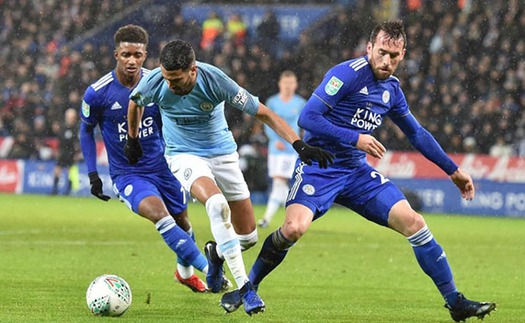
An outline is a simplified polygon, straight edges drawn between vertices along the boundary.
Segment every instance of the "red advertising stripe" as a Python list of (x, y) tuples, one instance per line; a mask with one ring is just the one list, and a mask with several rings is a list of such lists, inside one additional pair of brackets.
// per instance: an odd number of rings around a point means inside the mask
[[(475, 179), (485, 179), (500, 182), (521, 183), (525, 183), (525, 158), (515, 157), (495, 157), (484, 155), (462, 154), (449, 155), (459, 167), (470, 174)], [(369, 163), (385, 176), (392, 178), (403, 178), (410, 179), (414, 178), (429, 179), (445, 179), (449, 177), (437, 166), (420, 154), (415, 152), (387, 152), (384, 157), (380, 160), (367, 156)]]
[(17, 192), (17, 189), (22, 178), (22, 172), (19, 166), (19, 163), (15, 160), (0, 160), (0, 192), (6, 192), (13, 193)]

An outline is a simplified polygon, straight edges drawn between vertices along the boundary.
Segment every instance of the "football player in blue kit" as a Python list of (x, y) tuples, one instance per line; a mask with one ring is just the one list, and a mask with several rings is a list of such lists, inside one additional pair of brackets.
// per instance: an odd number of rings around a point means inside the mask
[(163, 125), (162, 131), (166, 145), (166, 158), (173, 173), (191, 195), (204, 205), (210, 221), (211, 231), (216, 242), (210, 241), (204, 246), (210, 269), (206, 278), (209, 290), (213, 292), (219, 292), (223, 277), (223, 262), (226, 262), (240, 291), (240, 299), (248, 315), (264, 311), (264, 303), (248, 280), (241, 252), (257, 243), (257, 230), (248, 188), (240, 168), (236, 143), (226, 121), (224, 113), (225, 104), (248, 113), (269, 126), (294, 147), (302, 159), (311, 164), (314, 159), (322, 167), (326, 167), (333, 157), (324, 150), (305, 144), (285, 121), (216, 67), (196, 60), (194, 51), (190, 44), (181, 40), (175, 40), (166, 44), (160, 54), (160, 67), (153, 70), (141, 80), (130, 96), (128, 115), (128, 139), (125, 150), (131, 164), (141, 161), (143, 144), (137, 139), (141, 129), (138, 121), (143, 113), (147, 113), (149, 104), (156, 103), (160, 108)]
[[(295, 180), (288, 194), (285, 221), (280, 228), (268, 236), (249, 274), (250, 280), (256, 288), (265, 277), (281, 263), (289, 250), (307, 230), (314, 220), (324, 215), (334, 203), (347, 207), (369, 220), (398, 232), (407, 238), (423, 271), (431, 278), (443, 297), (453, 320), (461, 321), (474, 316), (481, 318), (495, 309), (496, 303), (469, 300), (457, 290), (445, 252), (434, 238), (422, 215), (413, 210), (400, 190), (387, 178), (367, 163), (366, 154), (376, 158), (383, 158), (386, 148), (370, 134), (382, 124), (384, 117), (389, 117), (404, 133), (412, 145), (447, 174), (466, 200), (474, 198), (475, 190), (471, 177), (463, 171), (450, 159), (430, 133), (421, 126), (410, 111), (398, 79), (393, 74), (405, 54), (407, 41), (402, 21), (387, 21), (376, 26), (372, 31), (365, 56), (340, 63), (329, 70), (306, 104), (299, 118), (298, 125), (305, 130), (304, 140), (309, 144), (322, 147), (335, 155), (334, 163), (326, 169), (306, 165), (298, 160), (295, 171)], [(221, 304), (228, 312), (235, 311), (240, 304), (237, 290), (223, 295)]]
[(114, 36), (116, 68), (88, 87), (84, 95), (81, 108), (80, 142), (85, 161), (87, 165), (92, 194), (105, 202), (111, 198), (103, 193), (103, 184), (97, 173), (96, 160), (97, 152), (94, 131), (96, 126), (99, 126), (107, 151), (110, 175), (113, 182), (113, 189), (122, 201), (134, 212), (153, 222), (166, 243), (177, 255), (177, 269), (174, 274), (175, 278), (195, 292), (207, 292), (207, 287), (193, 271), (194, 267), (206, 274), (208, 269), (207, 260), (196, 245), (187, 213), (186, 197), (183, 188), (171, 172), (164, 157), (164, 147), (161, 131), (161, 120), (158, 107), (151, 106), (140, 121), (141, 125), (140, 140), (145, 144), (144, 157), (134, 166), (130, 166), (123, 151), (127, 133), (127, 111), (130, 93), (140, 79), (150, 71), (141, 67), (147, 56), (148, 33), (141, 27), (136, 25), (128, 25), (118, 29)]

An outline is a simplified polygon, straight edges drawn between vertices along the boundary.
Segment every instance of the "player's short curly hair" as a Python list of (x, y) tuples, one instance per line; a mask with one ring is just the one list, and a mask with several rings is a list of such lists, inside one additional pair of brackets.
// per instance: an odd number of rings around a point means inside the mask
[(194, 50), (190, 44), (182, 40), (174, 40), (166, 44), (162, 50), (160, 56), (160, 63), (165, 69), (169, 71), (180, 70), (186, 70), (190, 68), (195, 61), (195, 54)]
[(123, 42), (136, 43), (143, 44), (147, 47), (149, 39), (148, 34), (144, 28), (137, 25), (129, 24), (119, 28), (114, 35), (114, 41), (116, 48)]
[(400, 20), (394, 20), (390, 21), (385, 21), (375, 26), (370, 35), (370, 43), (374, 44), (379, 33), (382, 31), (387, 35), (389, 39), (393, 40), (397, 40), (401, 38), (403, 39), (403, 48), (407, 48), (407, 37), (404, 28), (403, 22)]

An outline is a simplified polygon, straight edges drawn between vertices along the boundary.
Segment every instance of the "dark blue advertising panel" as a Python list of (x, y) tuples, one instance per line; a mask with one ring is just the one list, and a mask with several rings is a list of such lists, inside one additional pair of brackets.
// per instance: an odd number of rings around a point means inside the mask
[(485, 180), (475, 180), (476, 190), (475, 198), (471, 201), (467, 201), (462, 199), (459, 191), (450, 180), (422, 179), (392, 179), (403, 191), (415, 193), (419, 198), (421, 203), (423, 212), (438, 213), (473, 214), (478, 215), (504, 216), (525, 217), (525, 186), (520, 183), (508, 183)]

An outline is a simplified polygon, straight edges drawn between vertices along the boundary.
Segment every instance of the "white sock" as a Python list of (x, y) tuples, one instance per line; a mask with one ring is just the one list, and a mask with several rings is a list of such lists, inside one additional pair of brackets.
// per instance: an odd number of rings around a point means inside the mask
[(210, 220), (211, 230), (217, 244), (217, 253), (224, 258), (239, 288), (241, 288), (248, 280), (242, 257), (240, 243), (231, 223), (231, 212), (228, 204), (225, 198), (222, 194), (216, 194), (209, 198), (206, 203), (205, 207)]
[(179, 274), (183, 279), (187, 279), (191, 277), (194, 273), (193, 267), (191, 266), (187, 267), (177, 263), (177, 270)]

